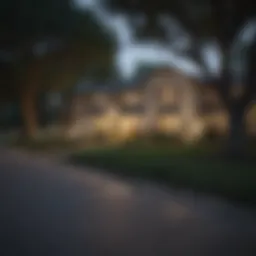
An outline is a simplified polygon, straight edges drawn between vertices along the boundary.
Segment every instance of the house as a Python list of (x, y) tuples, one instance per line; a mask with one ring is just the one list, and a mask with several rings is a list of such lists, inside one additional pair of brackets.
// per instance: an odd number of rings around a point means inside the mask
[(195, 81), (173, 70), (167, 69), (154, 70), (150, 75), (142, 77), (135, 82), (129, 85), (117, 86), (95, 86), (87, 87), (75, 95), (73, 100), (72, 109), (73, 122), (68, 132), (69, 136), (74, 137), (84, 136), (91, 137), (99, 135), (112, 139), (125, 140), (138, 135), (155, 132), (182, 137), (185, 140), (191, 141), (200, 138), (206, 132), (210, 130), (214, 130), (219, 133), (225, 133), (228, 128), (228, 116), (214, 87)]

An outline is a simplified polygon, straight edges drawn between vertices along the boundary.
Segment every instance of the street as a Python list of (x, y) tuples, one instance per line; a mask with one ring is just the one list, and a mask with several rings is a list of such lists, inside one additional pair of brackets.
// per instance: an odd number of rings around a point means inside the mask
[(149, 184), (131, 180), (127, 181), (91, 170), (83, 170), (38, 157), (33, 157), (18, 151), (1, 149), (0, 167), (1, 175), (1, 208), (0, 221), (1, 243), (0, 255), (53, 255), (69, 256), (80, 255), (145, 255), (149, 256), (174, 255), (242, 255), (256, 255), (256, 218), (255, 209), (246, 209), (240, 206), (204, 196), (195, 195), (191, 192), (173, 191)]

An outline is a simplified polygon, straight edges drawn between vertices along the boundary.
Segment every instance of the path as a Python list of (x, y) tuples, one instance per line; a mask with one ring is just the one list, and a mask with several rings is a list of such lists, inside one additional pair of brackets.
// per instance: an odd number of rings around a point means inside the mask
[(0, 255), (53, 255), (69, 256), (90, 255), (94, 256), (109, 255), (141, 256), (184, 255), (214, 255), (256, 255), (256, 217), (253, 210), (247, 210), (212, 199), (200, 197), (195, 197), (188, 193), (172, 192), (144, 183), (122, 181), (104, 174), (96, 173), (89, 169), (81, 171), (71, 166), (66, 166), (38, 157), (32, 157), (17, 151), (9, 151), (1, 149), (0, 169), (1, 173), (0, 183), (2, 200), (0, 219), (1, 248)]

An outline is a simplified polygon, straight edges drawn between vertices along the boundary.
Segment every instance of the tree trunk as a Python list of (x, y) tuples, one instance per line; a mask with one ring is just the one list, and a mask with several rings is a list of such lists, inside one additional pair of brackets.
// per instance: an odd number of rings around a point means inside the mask
[(21, 107), (23, 120), (25, 137), (26, 136), (29, 138), (33, 138), (36, 134), (38, 130), (38, 126), (37, 99), (37, 93), (35, 88), (25, 88), (21, 93)]
[(61, 105), (59, 122), (63, 129), (64, 134), (68, 133), (74, 122), (75, 117), (74, 116), (75, 97), (73, 88), (71, 88), (65, 92), (62, 99), (62, 103)]
[(21, 80), (21, 93), (20, 91), (21, 99), (21, 109), (23, 121), (25, 137), (26, 135), (29, 139), (35, 137), (38, 131), (39, 125), (38, 118), (37, 97), (39, 92), (41, 68), (39, 64), (33, 61), (26, 67), (26, 71), (24, 72), (24, 76)]
[(229, 128), (228, 149), (228, 155), (232, 157), (239, 157), (239, 158), (244, 156), (246, 152), (246, 146), (247, 138), (246, 129), (245, 112), (245, 108), (241, 106), (231, 107), (229, 111)]

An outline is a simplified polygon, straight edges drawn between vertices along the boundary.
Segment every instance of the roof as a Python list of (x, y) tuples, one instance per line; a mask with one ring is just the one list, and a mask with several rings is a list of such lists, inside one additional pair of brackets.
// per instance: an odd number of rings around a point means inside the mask
[[(76, 92), (78, 94), (88, 93), (99, 92), (112, 93), (123, 92), (123, 91), (145, 87), (152, 77), (167, 77), (167, 78), (173, 75), (174, 74), (179, 74), (179, 72), (175, 70), (165, 68), (163, 69), (155, 69), (154, 71), (142, 72), (139, 74), (133, 79), (128, 81), (129, 80), (119, 80), (121, 79), (105, 81), (105, 83), (101, 82), (101, 83), (93, 81), (94, 80), (84, 80), (78, 84), (77, 83)], [(186, 77), (185, 74), (184, 77)]]
[(77, 94), (84, 93), (102, 92), (109, 93), (114, 93), (133, 89), (138, 88), (142, 85), (145, 78), (145, 76), (138, 76), (133, 79), (128, 81), (129, 80), (119, 80), (121, 79), (105, 81), (105, 83), (101, 82), (102, 83), (91, 81), (87, 81), (85, 80), (76, 85), (76, 92)]

